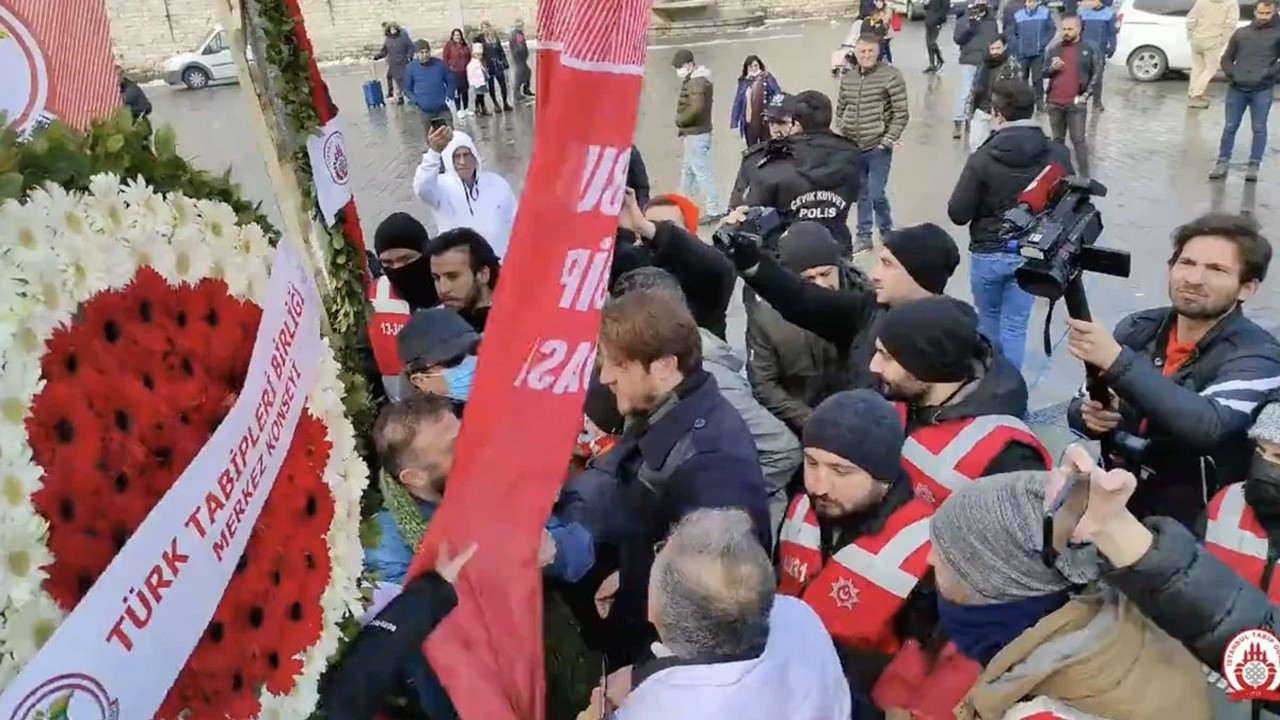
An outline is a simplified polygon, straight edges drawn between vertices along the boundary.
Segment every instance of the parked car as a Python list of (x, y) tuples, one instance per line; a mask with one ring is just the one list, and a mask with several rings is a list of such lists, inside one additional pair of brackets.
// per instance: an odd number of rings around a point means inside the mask
[[(924, 16), (924, 10), (925, 0), (888, 0), (888, 6), (894, 12), (902, 15), (908, 20), (922, 20)], [(950, 15), (956, 18), (963, 13), (968, 4), (967, 0), (951, 0)]]
[[(1111, 63), (1125, 66), (1131, 78), (1140, 82), (1153, 82), (1162, 78), (1170, 71), (1187, 72), (1191, 66), (1191, 51), (1186, 32), (1186, 18), (1195, 0), (1120, 0), (1116, 6), (1119, 29), (1116, 52), (1111, 59)], [(1240, 4), (1241, 19), (1239, 25), (1244, 26), (1253, 20), (1254, 0), (1243, 0)]]
[(162, 77), (167, 84), (177, 87), (185, 86), (190, 89), (201, 89), (212, 85), (238, 81), (235, 63), (229, 45), (227, 32), (220, 27), (215, 27), (195, 51), (178, 54), (166, 60), (162, 67)]

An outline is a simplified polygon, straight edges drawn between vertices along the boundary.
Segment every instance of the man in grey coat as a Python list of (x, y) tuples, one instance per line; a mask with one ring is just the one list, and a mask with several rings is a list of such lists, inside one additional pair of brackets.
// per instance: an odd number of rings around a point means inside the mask
[[(802, 459), (802, 453), (799, 441), (786, 425), (762, 406), (755, 398), (743, 371), (745, 363), (726, 342), (705, 328), (699, 328), (702, 340), (703, 368), (713, 376), (723, 397), (742, 417), (754, 440), (769, 496), (770, 521), (774, 541), (788, 502), (787, 488)], [(614, 290), (615, 297), (637, 290), (663, 292), (685, 303), (685, 295), (675, 277), (666, 271), (655, 267), (643, 267), (630, 271), (619, 278)]]

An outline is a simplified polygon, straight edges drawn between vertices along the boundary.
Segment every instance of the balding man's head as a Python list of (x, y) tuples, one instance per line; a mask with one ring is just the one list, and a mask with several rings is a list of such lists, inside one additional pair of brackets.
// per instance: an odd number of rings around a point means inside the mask
[(774, 600), (774, 574), (767, 555), (755, 537), (749, 517), (741, 510), (716, 509), (698, 511), (687, 516), (674, 528), (654, 563), (649, 587), (649, 614), (663, 644), (678, 657), (756, 655), (763, 650), (769, 631), (768, 620)]

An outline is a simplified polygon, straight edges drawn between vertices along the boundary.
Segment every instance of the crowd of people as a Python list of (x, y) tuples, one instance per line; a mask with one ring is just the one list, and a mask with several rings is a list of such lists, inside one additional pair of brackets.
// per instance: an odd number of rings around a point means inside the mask
[[(1266, 717), (1265, 704), (1231, 704), (1201, 666), (1222, 669), (1224, 647), (1243, 629), (1274, 628), (1274, 565), (1280, 554), (1280, 342), (1243, 313), (1269, 271), (1272, 245), (1250, 217), (1206, 214), (1173, 230), (1168, 261), (1168, 304), (1131, 314), (1112, 331), (1092, 322), (1070, 319), (1066, 347), (1108, 390), (1072, 398), (1067, 419), (1075, 433), (1121, 451), (1099, 458), (1075, 444), (1058, 463), (1027, 422), (1028, 386), (1021, 373), (1032, 299), (1016, 282), (1021, 258), (1001, 222), (1027, 184), (1049, 166), (1089, 173), (1083, 115), (1100, 110), (1103, 64), (1115, 46), (1115, 16), (1102, 0), (1087, 0), (1057, 20), (1036, 0), (996, 16), (975, 0), (956, 25), (963, 88), (956, 100), (957, 138), (967, 129), (972, 149), (945, 208), (952, 222), (968, 228), (970, 304), (947, 295), (963, 253), (949, 232), (933, 223), (895, 227), (885, 189), (893, 153), (910, 121), (905, 81), (891, 61), (892, 20), (874, 0), (843, 61), (836, 101), (816, 89), (786, 94), (758, 55), (745, 59), (729, 118), (748, 146), (727, 204), (721, 204), (710, 162), (714, 88), (709, 73), (686, 48), (673, 55), (681, 85), (674, 124), (683, 144), (680, 193), (653, 193), (638, 149), (633, 147), (591, 383), (584, 397), (582, 431), (538, 554), (546, 588), (549, 681), (585, 663), (599, 685), (562, 694), (579, 720), (731, 717), (753, 719), (1125, 718), (1206, 720), (1239, 710)], [(333, 717), (371, 717), (397, 692), (434, 720), (453, 716), (451, 702), (417, 647), (456, 601), (450, 586), (474, 549), (442, 556), (435, 571), (409, 581), (407, 565), (444, 495), (517, 205), (507, 180), (484, 169), (470, 136), (428, 119), (427, 149), (412, 184), (440, 229), (434, 237), (408, 213), (387, 216), (375, 233), (367, 373), (383, 408), (372, 433), (382, 506), (365, 564), (383, 583), (405, 588), (380, 614), (326, 679), (324, 701)], [(745, 356), (732, 349), (726, 317), (739, 281), (747, 314)], [(454, 55), (435, 61), (428, 54), (404, 75), (407, 97), (426, 66), (456, 91)], [(945, 64), (936, 40), (947, 9), (928, 4), (930, 73)], [(850, 260), (877, 248), (866, 273)], [(717, 226), (713, 241), (698, 236), (703, 225)]]

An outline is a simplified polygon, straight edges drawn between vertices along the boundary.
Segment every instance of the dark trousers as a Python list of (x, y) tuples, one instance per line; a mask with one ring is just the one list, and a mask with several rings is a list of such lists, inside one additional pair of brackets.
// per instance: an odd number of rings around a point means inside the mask
[[(508, 83), (505, 69), (495, 68), (489, 72), (488, 85), (488, 92), (496, 111), (504, 107), (509, 107), (509, 100)], [(501, 96), (501, 104), (500, 106), (497, 91), (500, 88)]]
[(1044, 104), (1044, 94), (1043, 57), (1038, 55), (1030, 58), (1019, 58), (1021, 65), (1021, 79), (1030, 84), (1033, 90), (1037, 105)]
[(892, 64), (892, 60), (891, 41), (887, 40), (880, 40), (880, 59), (884, 61), (887, 64)]
[(1086, 141), (1087, 107), (1084, 103), (1073, 103), (1069, 105), (1048, 104), (1047, 111), (1050, 123), (1052, 138), (1055, 142), (1063, 143), (1068, 133), (1075, 153), (1075, 168), (1078, 175), (1089, 176), (1088, 151)]
[(928, 61), (930, 66), (940, 66), (943, 62), (943, 58), (938, 44), (938, 40), (942, 26), (926, 26), (926, 39), (925, 39), (928, 56)]
[(1233, 86), (1228, 86), (1225, 104), (1226, 121), (1221, 138), (1217, 162), (1229, 162), (1234, 148), (1236, 136), (1247, 108), (1250, 115), (1252, 138), (1249, 160), (1250, 164), (1260, 164), (1267, 145), (1267, 125), (1268, 117), (1273, 101), (1273, 90), (1269, 87), (1253, 91), (1240, 90)]
[(452, 72), (455, 94), (454, 100), (457, 108), (463, 110), (469, 108), (469, 86), (465, 70), (461, 72)]
[(526, 61), (522, 61), (516, 60), (513, 66), (514, 80), (516, 94), (533, 95), (532, 85), (531, 87), (532, 75), (531, 68)]

